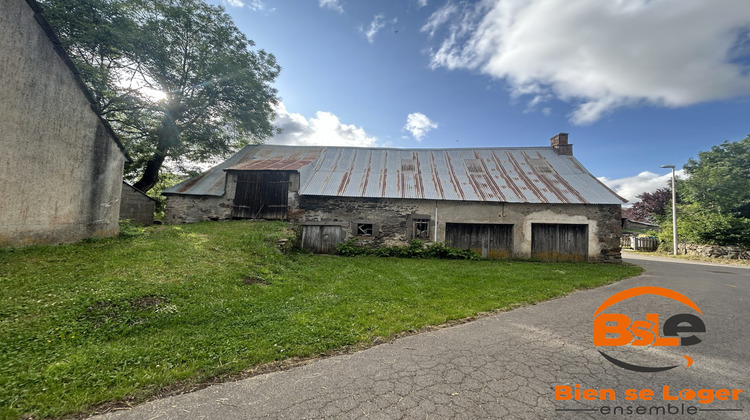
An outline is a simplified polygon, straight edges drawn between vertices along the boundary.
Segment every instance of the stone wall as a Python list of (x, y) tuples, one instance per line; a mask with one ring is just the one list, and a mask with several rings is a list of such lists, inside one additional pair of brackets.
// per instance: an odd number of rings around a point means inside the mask
[[(172, 224), (192, 223), (204, 221), (228, 220), (232, 218), (232, 211), (233, 201), (237, 185), (237, 172), (229, 171), (225, 178), (225, 193), (221, 196), (186, 195), (172, 194), (167, 195), (165, 211), (165, 223)], [(294, 218), (298, 207), (299, 173), (289, 173), (289, 179), (290, 183), (288, 201), (289, 209), (289, 218)]]
[(0, 0), (0, 87), (0, 180), (0, 246), (45, 243), (74, 242), (87, 237), (117, 234), (123, 168), (125, 157), (110, 129), (94, 112), (88, 96), (67, 57), (54, 43), (42, 17), (24, 0)]
[(165, 223), (170, 224), (192, 223), (211, 220), (226, 220), (231, 219), (231, 200), (225, 200), (224, 196), (218, 197), (214, 196), (180, 195), (169, 195), (167, 198), (165, 212)]
[(195, 223), (195, 222), (206, 221), (226, 220), (231, 219), (232, 205), (237, 183), (237, 178), (236, 174), (228, 174), (225, 179), (225, 194), (220, 196), (183, 195), (168, 194), (165, 207), (165, 223), (170, 224)]
[(750, 249), (740, 247), (732, 246), (704, 245), (688, 244), (681, 243), (677, 247), (678, 254), (685, 255), (690, 255), (714, 258), (735, 259), (750, 260)]
[[(445, 241), (445, 223), (486, 223), (513, 224), (513, 257), (526, 258), (531, 256), (531, 227), (533, 223), (587, 224), (589, 234), (588, 252), (590, 261), (620, 261), (621, 211), (620, 205), (523, 204), (417, 200), (377, 199), (337, 197), (301, 196), (300, 207), (292, 219), (304, 224), (325, 223), (341, 223), (350, 238), (356, 237), (362, 241), (385, 245), (404, 244), (410, 240), (407, 230), (407, 217), (413, 214), (426, 215), (431, 219), (430, 240)], [(355, 236), (357, 223), (372, 223), (375, 231), (371, 237)], [(437, 231), (433, 228), (437, 219)]]
[(153, 223), (156, 201), (142, 192), (130, 185), (123, 182), (120, 206), (120, 220), (129, 220), (134, 223), (148, 225)]
[[(411, 239), (407, 221), (411, 216), (430, 220), (429, 239), (444, 242), (446, 223), (489, 223), (513, 225), (513, 256), (520, 258), (531, 257), (531, 232), (533, 223), (584, 224), (588, 226), (588, 253), (590, 261), (620, 261), (620, 239), (622, 227), (620, 205), (526, 204), (495, 203), (402, 199), (387, 199), (311, 196), (299, 196), (299, 179), (296, 173), (290, 176), (288, 219), (298, 224), (313, 225), (338, 225), (343, 227), (347, 238), (354, 238), (377, 245), (407, 244)], [(169, 194), (166, 205), (166, 222), (172, 224), (231, 219), (233, 200), (235, 194), (237, 181), (236, 173), (229, 171), (226, 177), (225, 195), (221, 196), (196, 196)], [(355, 235), (359, 223), (372, 224), (374, 229), (373, 236), (362, 237)]]

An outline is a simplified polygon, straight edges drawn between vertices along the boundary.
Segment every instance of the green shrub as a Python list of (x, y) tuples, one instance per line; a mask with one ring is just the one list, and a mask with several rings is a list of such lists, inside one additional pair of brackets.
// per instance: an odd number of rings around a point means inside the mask
[(450, 259), (473, 260), (478, 260), (482, 258), (475, 252), (468, 249), (462, 249), (450, 247), (442, 243), (431, 243), (425, 249), (426, 253), (432, 258)]
[(479, 255), (471, 250), (454, 248), (448, 246), (443, 243), (432, 243), (426, 246), (424, 241), (418, 240), (412, 240), (407, 246), (390, 246), (376, 247), (358, 244), (356, 240), (352, 239), (338, 245), (336, 253), (343, 256), (369, 256), (384, 257), (415, 258), (419, 259), (426, 258), (473, 260), (478, 260), (482, 258)]
[[(693, 203), (693, 204), (679, 206), (677, 213), (677, 223), (678, 241), (687, 242), (704, 245), (750, 246), (750, 219), (720, 213)], [(672, 250), (672, 226), (671, 219), (664, 222), (658, 235), (665, 250)]]
[(338, 243), (336, 253), (340, 255), (347, 256), (372, 255), (368, 249), (357, 244), (353, 238), (347, 241), (339, 244)]

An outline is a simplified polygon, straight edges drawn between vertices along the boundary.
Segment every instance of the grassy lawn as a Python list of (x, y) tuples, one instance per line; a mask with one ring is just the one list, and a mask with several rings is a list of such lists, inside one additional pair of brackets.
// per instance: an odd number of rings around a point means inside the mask
[(341, 348), (361, 346), (402, 333), (496, 309), (545, 300), (579, 289), (598, 286), (640, 273), (636, 266), (504, 261), (409, 260), (366, 257), (349, 258), (300, 254), (284, 255), (276, 251), (276, 241), (287, 236), (284, 223), (236, 221), (149, 228), (143, 236), (96, 240), (73, 245), (0, 250), (0, 418), (59, 416), (85, 411), (104, 402), (120, 400), (141, 401), (167, 388), (184, 387), (279, 360), (319, 356)]

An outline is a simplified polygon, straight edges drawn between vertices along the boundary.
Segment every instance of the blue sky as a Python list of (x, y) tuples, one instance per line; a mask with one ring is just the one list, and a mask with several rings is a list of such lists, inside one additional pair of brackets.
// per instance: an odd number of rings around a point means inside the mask
[(587, 168), (626, 198), (666, 185), (668, 173), (661, 164), (683, 165), (689, 158), (725, 140), (738, 141), (750, 133), (750, 4), (736, 0), (496, 0), (474, 1), (436, 0), (213, 0), (228, 10), (238, 27), (261, 48), (275, 55), (283, 69), (276, 84), (282, 101), (276, 122), (285, 132), (268, 142), (282, 144), (371, 146), (416, 148), (545, 146), (556, 132), (569, 132), (575, 155)]

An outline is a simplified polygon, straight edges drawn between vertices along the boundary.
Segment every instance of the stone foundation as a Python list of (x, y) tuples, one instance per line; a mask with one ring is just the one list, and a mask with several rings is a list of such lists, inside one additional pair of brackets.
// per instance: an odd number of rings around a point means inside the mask
[[(621, 207), (617, 205), (528, 204), (445, 201), (438, 201), (410, 199), (380, 199), (310, 196), (300, 196), (300, 209), (290, 219), (306, 224), (323, 223), (335, 223), (343, 225), (348, 239), (352, 238), (375, 245), (400, 245), (408, 243), (411, 239), (406, 221), (411, 214), (430, 219), (429, 241), (445, 242), (446, 223), (489, 223), (513, 225), (513, 257), (528, 259), (531, 255), (531, 230), (534, 223), (587, 224), (589, 234), (588, 261), (621, 262), (620, 238), (621, 234)], [(355, 231), (359, 223), (373, 224), (373, 235), (366, 237), (358, 236)]]

